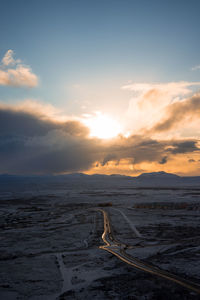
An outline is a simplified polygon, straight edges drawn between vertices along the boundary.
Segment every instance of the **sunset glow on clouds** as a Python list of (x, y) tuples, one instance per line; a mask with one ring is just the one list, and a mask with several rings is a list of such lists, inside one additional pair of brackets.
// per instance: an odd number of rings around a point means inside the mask
[(121, 133), (122, 135), (122, 129), (119, 123), (111, 117), (108, 116), (99, 112), (98, 112), (93, 115), (87, 115), (85, 119), (83, 122), (90, 130), (90, 136), (92, 137), (96, 137), (102, 139), (109, 139), (113, 138), (117, 136)]
[(199, 82), (176, 82), (163, 84), (135, 83), (122, 87), (123, 91), (129, 90), (134, 93), (128, 104), (125, 121), (120, 124), (110, 116), (101, 112), (91, 113), (78, 118), (65, 115), (50, 104), (46, 104), (38, 101), (28, 100), (12, 104), (0, 104), (1, 152), (0, 160), (1, 166), (1, 172), (18, 173), (34, 173), (38, 174), (74, 172), (81, 171), (90, 173), (98, 172), (107, 174), (116, 173), (135, 175), (145, 171), (157, 171), (162, 170), (184, 174), (198, 174), (200, 167), (200, 131), (199, 127), (200, 107), (200, 94), (192, 92), (191, 87), (198, 86)]
[[(132, 134), (127, 137), (121, 133), (121, 134), (114, 136), (102, 138), (90, 134), (90, 130), (94, 130), (93, 123), (85, 125), (81, 121), (75, 120), (62, 121), (49, 114), (47, 105), (47, 114), (45, 114), (45, 105), (35, 105), (37, 109), (30, 111), (31, 101), (15, 105), (9, 106), (1, 105), (0, 112), (1, 142), (1, 168), (2, 172), (21, 173), (61, 173), (79, 171), (86, 171), (90, 173), (97, 172), (109, 174), (118, 172), (133, 175), (149, 170), (161, 170), (177, 172), (184, 174), (195, 174), (199, 171), (200, 163), (200, 135), (198, 121), (200, 114), (200, 95), (197, 94), (187, 99), (168, 104), (164, 109), (166, 118), (154, 124), (150, 130), (137, 131), (133, 130)], [(166, 139), (166, 134), (171, 130), (175, 131), (186, 118), (196, 120), (196, 136), (194, 137), (192, 133), (186, 137), (174, 136)], [(104, 119), (104, 116), (97, 115), (97, 125), (100, 117), (105, 122), (105, 126), (109, 124), (110, 119)], [(163, 134), (154, 139), (153, 135), (158, 132)], [(98, 131), (102, 134), (106, 132), (105, 131)], [(103, 122), (101, 127), (105, 130)], [(34, 101), (31, 106), (34, 107)], [(92, 122), (95, 122), (94, 116)]]
[[(14, 13), (10, 22), (10, 9), (7, 3), (1, 13), (0, 24), (2, 48), (0, 50), (1, 59), (0, 68), (0, 173), (33, 174), (59, 174), (74, 172), (98, 173), (109, 174), (115, 173), (137, 175), (143, 172), (163, 171), (186, 175), (200, 175), (200, 80), (199, 76), (200, 50), (199, 36), (200, 32), (199, 13), (199, 4), (182, 2), (164, 3), (160, 7), (160, 2), (152, 1), (143, 5), (136, 1), (127, 1), (127, 6), (121, 1), (81, 2), (77, 5), (69, 1), (60, 1), (59, 6), (52, 1), (26, 2), (22, 4), (12, 3)], [(2, 28), (7, 28), (7, 34)]]
[[(130, 90), (133, 94), (132, 98), (131, 98), (127, 112), (127, 118), (129, 123), (134, 119), (135, 123), (135, 130), (144, 129), (149, 129), (159, 122), (165, 118), (172, 104), (177, 105), (174, 103), (179, 103), (181, 104), (176, 104), (181, 106), (187, 95), (193, 93), (191, 87), (200, 87), (200, 82), (171, 82), (167, 83), (134, 83), (121, 87), (125, 90)], [(180, 115), (176, 123), (178, 123), (181, 117)], [(131, 125), (131, 122), (129, 126), (133, 126), (133, 121)]]

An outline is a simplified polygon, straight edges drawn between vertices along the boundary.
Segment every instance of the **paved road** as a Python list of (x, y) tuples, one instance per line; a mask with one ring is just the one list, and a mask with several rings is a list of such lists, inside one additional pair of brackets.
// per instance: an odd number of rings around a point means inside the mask
[(107, 212), (103, 209), (97, 209), (102, 212), (104, 219), (104, 231), (102, 235), (102, 238), (105, 244), (106, 245), (100, 246), (100, 248), (109, 252), (116, 256), (123, 261), (128, 264), (134, 267), (144, 271), (164, 278), (171, 281), (175, 282), (180, 285), (197, 293), (200, 294), (200, 286), (192, 282), (179, 277), (166, 271), (162, 270), (155, 266), (146, 263), (137, 259), (130, 255), (126, 253), (125, 249), (128, 246), (115, 239), (112, 228), (109, 216)]

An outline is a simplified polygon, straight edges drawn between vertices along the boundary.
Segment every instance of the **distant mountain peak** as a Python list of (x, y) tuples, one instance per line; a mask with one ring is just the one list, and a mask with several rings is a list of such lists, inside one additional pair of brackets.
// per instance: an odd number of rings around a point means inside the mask
[(179, 178), (179, 176), (175, 174), (171, 173), (167, 173), (163, 171), (158, 172), (144, 173), (140, 175), (139, 174), (138, 178), (167, 178), (165, 179), (170, 178)]

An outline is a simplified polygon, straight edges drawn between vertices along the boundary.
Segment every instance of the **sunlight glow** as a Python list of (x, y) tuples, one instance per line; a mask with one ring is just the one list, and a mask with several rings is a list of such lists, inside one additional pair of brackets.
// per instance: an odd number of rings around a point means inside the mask
[(90, 131), (90, 136), (93, 137), (97, 137), (101, 139), (108, 139), (116, 137), (117, 135), (121, 133), (121, 128), (120, 124), (109, 116), (98, 112), (96, 115), (92, 116), (88, 116), (86, 120), (84, 120), (85, 125), (89, 127)]

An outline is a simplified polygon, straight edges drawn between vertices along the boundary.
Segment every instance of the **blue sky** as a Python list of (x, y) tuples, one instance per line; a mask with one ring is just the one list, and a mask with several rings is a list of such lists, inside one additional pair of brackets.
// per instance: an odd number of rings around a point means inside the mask
[[(0, 34), (1, 38), (0, 53), (2, 58), (8, 49), (14, 50), (16, 58), (20, 58), (25, 64), (29, 65), (40, 80), (39, 86), (34, 89), (23, 89), (0, 86), (1, 101), (12, 101), (29, 97), (38, 99), (63, 107), (71, 113), (78, 113), (78, 109), (73, 101), (94, 101), (94, 109), (98, 107), (99, 95), (104, 88), (106, 102), (114, 100), (108, 97), (113, 89), (120, 94), (120, 87), (129, 80), (140, 82), (164, 82), (185, 80), (190, 81), (197, 81), (200, 75), (200, 70), (191, 71), (192, 67), (200, 64), (200, 22), (199, 18), (200, 2), (196, 1), (96, 1), (44, 1), (1, 1), (0, 20)], [(86, 88), (77, 93), (76, 86), (90, 87), (90, 91)], [(125, 100), (128, 95), (124, 95)]]

